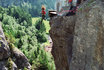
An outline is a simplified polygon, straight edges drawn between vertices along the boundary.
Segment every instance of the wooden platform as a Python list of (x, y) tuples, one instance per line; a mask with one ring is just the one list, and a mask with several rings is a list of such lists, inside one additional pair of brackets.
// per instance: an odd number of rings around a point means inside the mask
[(53, 11), (49, 11), (49, 17), (52, 17), (57, 16), (57, 11), (51, 10)]

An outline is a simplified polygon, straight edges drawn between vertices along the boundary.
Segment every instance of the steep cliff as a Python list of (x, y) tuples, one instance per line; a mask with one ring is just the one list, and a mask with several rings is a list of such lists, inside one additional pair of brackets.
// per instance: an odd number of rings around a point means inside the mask
[(50, 31), (51, 37), (53, 41), (52, 55), (53, 55), (55, 61), (56, 67), (57, 70), (104, 70), (104, 42), (103, 44), (104, 38), (104, 5), (103, 0), (89, 0), (84, 3), (80, 7), (76, 15), (75, 16), (63, 17), (55, 17), (51, 18), (50, 24), (51, 22), (52, 26), (51, 24), (51, 29)]
[(28, 61), (28, 60), (24, 54), (18, 49), (11, 44), (10, 43), (10, 47), (8, 44), (5, 38), (5, 36), (2, 29), (1, 24), (0, 27), (0, 70), (15, 70), (22, 69), (23, 70), (24, 68), (28, 68), (26, 69), (30, 70), (31, 66), (29, 62)]

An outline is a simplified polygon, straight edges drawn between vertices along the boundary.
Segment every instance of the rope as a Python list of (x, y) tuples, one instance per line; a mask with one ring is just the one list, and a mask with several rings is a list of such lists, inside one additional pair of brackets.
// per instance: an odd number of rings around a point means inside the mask
[(62, 8), (63, 11), (58, 14), (60, 14), (66, 12), (74, 12), (78, 11), (78, 7), (77, 6), (75, 10), (63, 10)]

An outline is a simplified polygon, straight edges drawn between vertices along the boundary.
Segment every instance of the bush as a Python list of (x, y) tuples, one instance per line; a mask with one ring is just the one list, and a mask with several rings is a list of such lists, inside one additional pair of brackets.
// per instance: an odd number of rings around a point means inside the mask
[(40, 19), (36, 21), (35, 26), (37, 30), (41, 32), (41, 33), (46, 32), (46, 29), (44, 23), (41, 23), (41, 19)]
[(40, 22), (41, 22), (40, 18), (36, 23), (35, 26), (38, 31), (37, 30), (36, 35), (38, 42), (43, 43), (47, 41), (46, 36), (45, 38), (46, 33), (46, 29), (44, 23), (41, 24)]

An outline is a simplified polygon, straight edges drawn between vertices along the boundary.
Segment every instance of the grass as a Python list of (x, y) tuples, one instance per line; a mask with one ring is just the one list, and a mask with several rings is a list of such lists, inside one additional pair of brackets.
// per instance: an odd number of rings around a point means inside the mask
[(42, 21), (44, 22), (46, 29), (46, 33), (49, 34), (50, 27), (49, 23), (50, 22), (46, 20)]
[(41, 18), (39, 17), (33, 17), (32, 20), (33, 25), (35, 23), (37, 23), (35, 22)]

